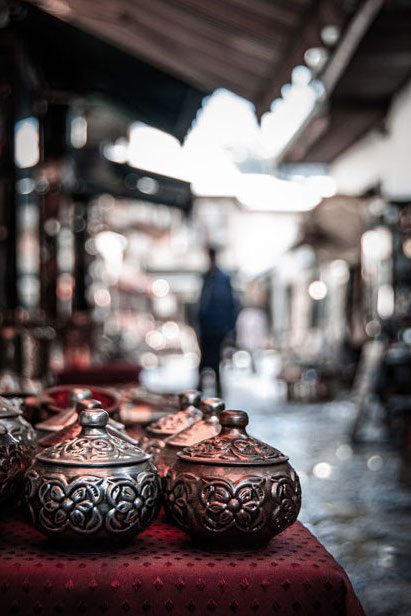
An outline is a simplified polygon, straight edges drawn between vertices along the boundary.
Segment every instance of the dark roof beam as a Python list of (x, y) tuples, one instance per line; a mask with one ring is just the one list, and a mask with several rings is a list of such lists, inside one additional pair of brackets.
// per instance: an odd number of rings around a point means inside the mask
[(360, 43), (384, 4), (384, 0), (365, 0), (357, 11), (348, 25), (341, 40), (326, 67), (321, 77), (327, 96), (331, 94), (345, 71)]
[(256, 106), (258, 115), (261, 116), (270, 106), (273, 100), (281, 95), (281, 90), (282, 86), (290, 81), (292, 69), (296, 66), (304, 63), (304, 55), (308, 48), (322, 46), (321, 37), (321, 32), (324, 27), (331, 24), (336, 26), (342, 28), (345, 20), (345, 14), (341, 6), (333, 0), (323, 0), (317, 2), (315, 6), (307, 6), (306, 17), (303, 28), (299, 30), (289, 44), (289, 50), (285, 55), (286, 61), (279, 67), (275, 64), (273, 68), (273, 73), (267, 81), (267, 83), (260, 93)]

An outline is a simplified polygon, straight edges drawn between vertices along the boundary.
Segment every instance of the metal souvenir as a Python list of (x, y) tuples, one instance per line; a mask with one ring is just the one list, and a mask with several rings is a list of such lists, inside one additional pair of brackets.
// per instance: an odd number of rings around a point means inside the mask
[(37, 440), (36, 433), (31, 424), (24, 419), (22, 415), (20, 400), (17, 398), (8, 398), (0, 397), (0, 425), (5, 427), (15, 439), (17, 439), (22, 445), (24, 452), (30, 456), (34, 454), (37, 446)]
[(202, 401), (200, 407), (202, 418), (178, 433), (164, 439), (164, 447), (159, 451), (155, 462), (157, 469), (162, 477), (166, 474), (167, 470), (177, 461), (177, 453), (185, 447), (194, 445), (199, 442), (217, 435), (220, 431), (219, 415), (225, 408), (225, 404), (223, 400), (219, 398), (207, 398)]
[(145, 435), (139, 442), (140, 447), (152, 455), (153, 463), (156, 464), (157, 458), (160, 452), (164, 447), (166, 438), (175, 434), (188, 427), (195, 422), (201, 419), (201, 412), (199, 408), (201, 397), (200, 391), (194, 390), (190, 390), (179, 395), (179, 410), (175, 413), (168, 415), (149, 425), (146, 429)]
[(30, 458), (22, 443), (12, 436), (5, 426), (0, 424), (0, 504), (7, 502), (17, 495), (22, 484), (24, 473), (30, 463)]
[(301, 505), (301, 490), (298, 476), (288, 462), (288, 457), (272, 447), (248, 435), (245, 428), (248, 423), (248, 414), (242, 411), (223, 411), (220, 416), (221, 431), (219, 435), (182, 450), (177, 454), (178, 460), (166, 474), (165, 510), (179, 527), (195, 539), (213, 547), (243, 551), (264, 546), (269, 539), (281, 532), (296, 521)]
[[(43, 422), (36, 424), (36, 429), (40, 437), (39, 444), (40, 447), (49, 447), (58, 444), (58, 443), (78, 435), (81, 431), (81, 426), (79, 422), (79, 413), (83, 410), (90, 408), (103, 407), (99, 401), (87, 399), (80, 395), (73, 399), (75, 406), (69, 409), (51, 417)], [(124, 424), (114, 420), (110, 416), (106, 429), (116, 436), (119, 436), (135, 445), (139, 443), (126, 434)]]
[(145, 529), (157, 517), (161, 501), (160, 486), (160, 477), (150, 461), (150, 456), (124, 438), (114, 435), (107, 430), (109, 415), (96, 403), (96, 407), (81, 411), (79, 420), (83, 430), (79, 435), (43, 450), (36, 455), (34, 462), (25, 474), (25, 499), (34, 525), (40, 532), (52, 537), (91, 542), (130, 538)]

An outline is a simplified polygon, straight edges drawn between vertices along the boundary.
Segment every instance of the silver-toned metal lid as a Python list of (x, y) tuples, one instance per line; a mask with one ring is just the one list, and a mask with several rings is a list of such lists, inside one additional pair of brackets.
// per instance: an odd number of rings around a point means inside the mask
[(197, 390), (188, 390), (180, 394), (179, 395), (179, 401), (180, 409), (183, 410), (190, 406), (199, 407), (201, 398), (201, 393)]
[(161, 437), (170, 436), (175, 434), (186, 428), (201, 418), (201, 413), (198, 407), (200, 403), (201, 395), (197, 390), (190, 390), (179, 395), (180, 410), (175, 413), (163, 417), (148, 426), (146, 431), (148, 436), (155, 437)]
[(14, 417), (19, 416), (22, 414), (19, 407), (19, 403), (17, 399), (12, 399), (10, 400), (0, 396), (0, 419)]
[(220, 431), (219, 417), (221, 412), (225, 409), (225, 402), (220, 398), (207, 398), (202, 401), (200, 407), (202, 414), (202, 418), (176, 434), (166, 439), (167, 445), (181, 448), (193, 445), (203, 440), (217, 435)]
[(77, 404), (79, 408), (82, 404), (86, 409), (80, 410), (79, 422), (82, 427), (81, 433), (58, 444), (45, 449), (35, 457), (39, 461), (57, 465), (91, 467), (106, 467), (122, 465), (129, 465), (141, 463), (150, 459), (150, 455), (144, 452), (135, 445), (121, 437), (119, 433), (115, 435), (106, 429), (109, 418), (108, 413), (100, 407), (100, 403), (96, 401), (93, 409), (91, 401)]
[(280, 464), (288, 461), (288, 457), (269, 445), (248, 435), (245, 428), (248, 424), (248, 415), (245, 411), (230, 410), (221, 412), (220, 417), (221, 431), (218, 435), (200, 442), (177, 453), (179, 459), (189, 462), (217, 465), (231, 465), (254, 466)]

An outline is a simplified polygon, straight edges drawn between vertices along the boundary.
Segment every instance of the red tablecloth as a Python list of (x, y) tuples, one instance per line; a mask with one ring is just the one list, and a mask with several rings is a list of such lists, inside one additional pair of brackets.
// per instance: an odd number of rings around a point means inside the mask
[(123, 615), (127, 614), (170, 615), (253, 615), (332, 616), (336, 615), (363, 616), (363, 611), (344, 571), (318, 541), (298, 522), (271, 542), (267, 548), (253, 554), (209, 553), (193, 547), (187, 537), (178, 530), (161, 522), (155, 523), (129, 546), (104, 552), (75, 553), (63, 550), (51, 544), (25, 522), (20, 513), (0, 517), (0, 614), (84, 615)]

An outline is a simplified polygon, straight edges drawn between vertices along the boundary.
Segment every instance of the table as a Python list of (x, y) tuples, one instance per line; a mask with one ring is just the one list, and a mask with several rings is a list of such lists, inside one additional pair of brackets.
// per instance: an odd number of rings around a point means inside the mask
[(298, 522), (270, 542), (264, 550), (252, 554), (210, 553), (194, 547), (183, 533), (162, 521), (158, 521), (129, 545), (104, 551), (72, 552), (52, 544), (29, 526), (20, 511), (0, 515), (0, 614), (43, 615), (124, 615), (128, 614), (167, 615), (232, 615), (331, 616), (365, 616), (361, 606), (344, 571), (310, 532)]

